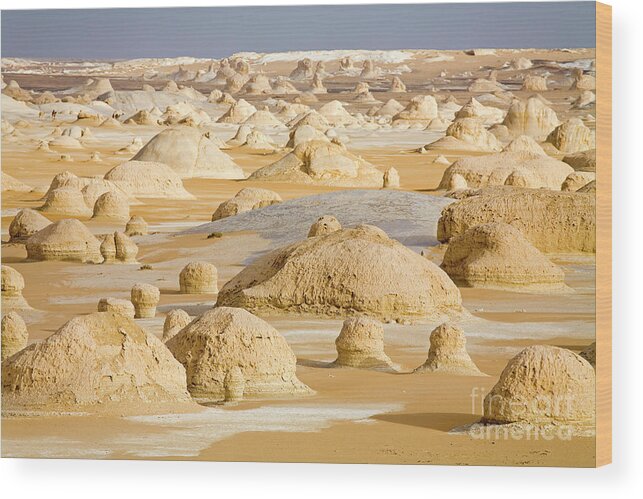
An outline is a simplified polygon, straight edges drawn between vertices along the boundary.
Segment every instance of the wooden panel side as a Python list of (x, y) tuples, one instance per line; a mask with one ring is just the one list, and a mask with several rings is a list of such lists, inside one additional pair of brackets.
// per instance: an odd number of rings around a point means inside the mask
[(596, 98), (597, 196), (597, 243), (596, 266), (596, 370), (597, 395), (596, 418), (596, 465), (601, 466), (612, 462), (612, 457), (612, 266), (612, 72), (612, 6), (596, 2)]

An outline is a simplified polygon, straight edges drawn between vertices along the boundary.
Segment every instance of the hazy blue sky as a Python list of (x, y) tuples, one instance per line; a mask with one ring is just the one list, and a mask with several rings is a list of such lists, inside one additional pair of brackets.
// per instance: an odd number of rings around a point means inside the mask
[(114, 59), (187, 56), (219, 58), (240, 51), (272, 52), (294, 50), (333, 49), (461, 49), (477, 47), (531, 48), (595, 47), (595, 2), (543, 2), (535, 3), (440, 4), (250, 7), (61, 10), (2, 11), (2, 56), (9, 57), (84, 59)]

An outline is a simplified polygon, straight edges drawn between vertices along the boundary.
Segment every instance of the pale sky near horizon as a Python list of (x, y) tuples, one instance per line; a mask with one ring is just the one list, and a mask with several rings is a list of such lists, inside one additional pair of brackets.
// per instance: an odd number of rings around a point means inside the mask
[(421, 4), (248, 7), (46, 10), (2, 10), (1, 53), (3, 57), (67, 59), (127, 59), (143, 57), (166, 57), (189, 56), (208, 58), (219, 58), (243, 51), (278, 52), (293, 50), (358, 49), (459, 49), (491, 47), (496, 48), (564, 48), (595, 47), (595, 2), (540, 2), (534, 3)]

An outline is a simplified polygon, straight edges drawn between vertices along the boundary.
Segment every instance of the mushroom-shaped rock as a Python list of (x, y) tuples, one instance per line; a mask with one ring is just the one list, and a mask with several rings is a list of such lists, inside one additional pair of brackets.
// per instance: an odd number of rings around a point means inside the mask
[(534, 425), (563, 424), (575, 426), (593, 425), (595, 416), (595, 371), (585, 359), (568, 350), (552, 346), (537, 345), (528, 347), (511, 359), (503, 371), (499, 380), (484, 400), (484, 414), (483, 421), (489, 423), (525, 423)]
[(97, 312), (110, 312), (133, 319), (135, 316), (135, 311), (134, 306), (130, 300), (111, 298), (101, 298), (98, 303), (97, 308)]
[(538, 189), (543, 188), (554, 190), (559, 190), (562, 183), (569, 174), (573, 172), (572, 168), (564, 162), (545, 156), (524, 151), (506, 152), (481, 156), (466, 157), (458, 160), (445, 170), (439, 188), (447, 189), (452, 176), (458, 174), (464, 177), (469, 187), (474, 188), (490, 186), (508, 185)]
[(180, 176), (166, 164), (162, 163), (132, 160), (118, 165), (105, 174), (104, 179), (110, 181), (133, 197), (148, 198), (179, 199), (190, 199), (194, 198), (184, 187)]
[(166, 343), (170, 351), (186, 367), (188, 382), (188, 390), (196, 399), (220, 400), (225, 398), (225, 377), (235, 366), (241, 369), (245, 382), (244, 395), (251, 398), (306, 394), (312, 391), (297, 379), (296, 374), (296, 357), (282, 335), (266, 322), (242, 308), (218, 307), (205, 313), (194, 320)]
[(427, 359), (424, 364), (415, 369), (415, 373), (426, 373), (435, 372), (455, 375), (472, 376), (483, 376), (475, 364), (470, 357), (466, 349), (466, 338), (464, 332), (460, 328), (453, 324), (447, 322), (442, 324), (434, 329), (430, 335), (430, 345)]
[(138, 253), (138, 246), (131, 240), (129, 236), (122, 232), (114, 232), (115, 254), (115, 259), (123, 263), (136, 263), (136, 257)]
[(23, 242), (31, 236), (49, 225), (51, 221), (33, 209), (25, 208), (18, 212), (12, 221), (8, 229), (10, 238), (8, 242)]
[(126, 196), (116, 191), (108, 191), (99, 196), (94, 205), (92, 218), (118, 221), (125, 222), (130, 218), (129, 207), (129, 203)]
[(501, 222), (508, 223), (517, 228), (536, 247), (542, 252), (553, 253), (596, 252), (596, 228), (595, 209), (596, 200), (595, 195), (553, 191), (504, 187), (496, 188), (482, 189), (469, 196), (445, 207), (438, 222), (437, 238), (443, 242), (477, 225), (492, 222)]
[(394, 366), (384, 350), (384, 336), (382, 323), (369, 317), (360, 316), (346, 319), (343, 324), (341, 331), (335, 342), (338, 356), (333, 365), (338, 366), (371, 369), (390, 369)]
[(167, 314), (164, 320), (162, 342), (166, 342), (177, 334), (181, 330), (191, 322), (192, 320), (188, 313), (181, 309), (172, 309)]
[(243, 171), (229, 156), (221, 151), (214, 141), (210, 139), (209, 134), (190, 127), (182, 127), (164, 130), (150, 140), (132, 159), (137, 161), (152, 162), (159, 162), (169, 165), (181, 178), (203, 177), (207, 178), (238, 179), (246, 178)]
[(244, 188), (237, 193), (234, 197), (220, 204), (212, 216), (212, 221), (217, 220), (249, 211), (261, 208), (282, 202), (282, 198), (275, 192), (267, 189), (257, 188)]
[(278, 310), (323, 315), (353, 315), (364, 314), (388, 320), (414, 316), (437, 316), (461, 311), (461, 297), (457, 288), (444, 272), (431, 262), (387, 236), (385, 232), (374, 226), (362, 225), (353, 229), (345, 229), (314, 237), (283, 247), (257, 259), (226, 284), (219, 293), (217, 306), (240, 306), (253, 311), (274, 311)]
[(472, 227), (462, 234), (451, 238), (441, 266), (457, 284), (472, 287), (507, 289), (518, 291), (559, 291), (565, 289), (564, 280), (564, 273), (561, 268), (554, 264), (527, 240), (519, 230), (505, 223), (493, 222)]
[(49, 225), (29, 238), (26, 243), (27, 257), (32, 260), (61, 260), (87, 262), (101, 262), (100, 243), (84, 224), (75, 219), (64, 219)]
[(114, 263), (116, 256), (116, 246), (114, 234), (106, 234), (103, 238), (100, 247), (100, 252), (103, 259), (103, 263)]
[(28, 333), (26, 325), (24, 321), (20, 315), (14, 311), (10, 311), (2, 317), (1, 324), (1, 361), (3, 362), (8, 358), (14, 355), (25, 348), (28, 342)]
[(383, 188), (400, 188), (400, 179), (398, 171), (394, 167), (390, 167), (384, 172), (383, 179)]
[(144, 283), (136, 283), (131, 290), (131, 301), (135, 308), (135, 318), (153, 318), (156, 313), (156, 307), (160, 299), (160, 290), (156, 287), (152, 285)]
[(131, 236), (148, 235), (148, 225), (144, 218), (134, 214), (126, 224), (125, 233), (126, 234), (131, 237)]
[(1, 271), (1, 288), (2, 308), (5, 310), (16, 310), (29, 309), (30, 307), (22, 295), (25, 284), (22, 274), (13, 268), (2, 264)]
[(312, 224), (309, 230), (307, 237), (315, 237), (320, 235), (324, 235), (341, 230), (342, 227), (339, 221), (333, 216), (326, 215), (319, 218), (316, 222)]
[(189, 294), (214, 293), (218, 293), (217, 279), (218, 275), (216, 267), (210, 263), (206, 262), (191, 262), (182, 269), (179, 275), (180, 293)]
[(74, 318), (45, 340), (26, 348), (3, 363), (2, 370), (2, 411), (52, 411), (56, 412), (83, 411), (123, 414), (157, 413), (162, 410), (193, 407), (186, 385), (185, 368), (177, 362), (159, 339), (140, 328), (133, 320), (115, 313), (100, 312)]
[(46, 213), (87, 218), (92, 217), (92, 210), (87, 205), (81, 190), (71, 187), (61, 187), (48, 192), (44, 204), (38, 209)]

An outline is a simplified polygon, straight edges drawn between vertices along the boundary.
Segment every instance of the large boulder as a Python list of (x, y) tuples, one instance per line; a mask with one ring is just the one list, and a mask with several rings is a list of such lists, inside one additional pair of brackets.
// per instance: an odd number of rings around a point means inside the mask
[(187, 387), (194, 398), (208, 400), (220, 400), (225, 398), (225, 377), (233, 368), (240, 368), (245, 381), (243, 397), (258, 398), (276, 396), (296, 396), (313, 392), (296, 377), (296, 357), (282, 335), (266, 322), (241, 308), (217, 307), (196, 318), (167, 341), (166, 345), (178, 361), (184, 365), (187, 372)]
[(319, 141), (309, 141), (300, 144), (290, 153), (281, 159), (252, 173), (248, 179), (255, 180), (272, 181), (292, 183), (355, 187), (381, 187), (383, 183), (383, 173), (366, 161), (352, 154), (341, 144), (333, 142)]
[(139, 327), (132, 319), (110, 312), (100, 312), (74, 318), (45, 340), (29, 346), (2, 364), (2, 413), (43, 411), (50, 412), (101, 412), (120, 414), (148, 413), (163, 410), (174, 410), (193, 405), (186, 387), (185, 369), (171, 354), (159, 339)]
[(553, 129), (560, 124), (555, 112), (543, 102), (542, 98), (538, 96), (532, 96), (526, 102), (516, 99), (512, 102), (503, 123), (513, 136), (528, 135), (538, 140), (544, 140)]
[(132, 159), (138, 161), (167, 163), (181, 178), (204, 177), (209, 178), (238, 179), (245, 178), (243, 171), (227, 154), (223, 153), (209, 137), (207, 133), (188, 127), (181, 127), (162, 131), (151, 139)]
[(552, 346), (537, 345), (528, 347), (511, 359), (503, 371), (498, 382), (485, 398), (483, 421), (489, 423), (524, 423), (534, 425), (548, 425), (593, 426), (595, 419), (595, 372), (591, 365), (584, 359), (568, 350)]
[(148, 198), (179, 199), (194, 199), (193, 195), (186, 190), (180, 177), (174, 170), (164, 163), (131, 160), (116, 166), (106, 173), (104, 179), (109, 181), (133, 197)]
[(539, 250), (548, 253), (566, 253), (585, 252), (592, 253), (596, 251), (596, 197), (591, 193), (576, 193), (503, 187), (497, 188), (482, 189), (470, 196), (444, 207), (438, 223), (437, 235), (439, 240), (445, 242), (477, 225), (492, 222), (504, 222), (516, 227)]
[(554, 190), (560, 190), (562, 184), (566, 178), (573, 170), (568, 164), (550, 157), (523, 151), (516, 152), (503, 152), (491, 155), (467, 157), (458, 160), (445, 170), (439, 188), (448, 189), (453, 175), (461, 175), (466, 181), (468, 187), (475, 188), (506, 185), (538, 189), (543, 188)]
[(87, 228), (84, 224), (75, 219), (64, 219), (49, 225), (29, 238), (26, 242), (27, 257), (31, 260), (58, 260), (88, 262), (97, 263), (103, 260), (100, 251), (100, 242)]
[(434, 317), (461, 311), (461, 299), (459, 291), (445, 273), (435, 265), (386, 235), (381, 229), (366, 224), (353, 229), (344, 229), (306, 239), (279, 249), (257, 259), (227, 283), (219, 293), (217, 306), (240, 306), (252, 311), (270, 312), (276, 311), (336, 316), (362, 314), (387, 320), (409, 317)]
[(539, 292), (561, 291), (565, 289), (563, 269), (554, 264), (527, 240), (518, 229), (505, 223), (493, 222), (472, 227), (462, 234), (451, 237), (441, 267), (457, 284), (471, 287), (505, 289), (516, 291)]

